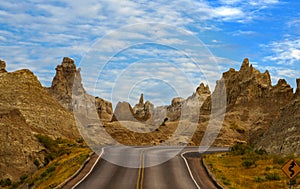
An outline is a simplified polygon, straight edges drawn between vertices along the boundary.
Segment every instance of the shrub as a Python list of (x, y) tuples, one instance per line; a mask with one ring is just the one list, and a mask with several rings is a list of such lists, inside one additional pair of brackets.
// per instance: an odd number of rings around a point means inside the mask
[(273, 158), (273, 164), (277, 164), (282, 165), (285, 163), (285, 158), (278, 155), (274, 155)]
[(40, 164), (39, 160), (35, 159), (33, 163), (34, 163), (34, 166), (35, 164), (38, 168), (40, 165)]
[(246, 144), (239, 143), (235, 144), (232, 148), (231, 146), (230, 151), (235, 155), (243, 155), (247, 153), (249, 153), (253, 151), (253, 148), (250, 146)]
[(243, 159), (242, 166), (243, 166), (247, 168), (249, 168), (253, 165), (255, 165), (255, 160), (251, 159), (245, 159), (244, 161)]
[(255, 178), (254, 176), (254, 181), (258, 183), (266, 181), (262, 178), (263, 177), (257, 176)]
[(46, 171), (48, 173), (50, 173), (55, 171), (55, 166), (53, 166), (49, 167)]
[(269, 173), (265, 176), (266, 180), (274, 181), (275, 180), (280, 180), (281, 179), (278, 173)]
[(267, 154), (266, 150), (261, 148), (262, 149), (259, 149), (255, 150), (255, 153), (259, 155), (267, 155)]
[(271, 167), (268, 167), (268, 166), (264, 169), (267, 171), (271, 170)]
[(28, 183), (28, 187), (31, 188), (34, 186), (34, 181), (33, 180)]
[(39, 142), (44, 145), (45, 148), (53, 152), (57, 151), (58, 146), (57, 142), (48, 136), (39, 134), (38, 134), (36, 135), (35, 135)]
[(48, 165), (50, 161), (52, 161), (54, 159), (51, 154), (47, 154), (44, 158), (44, 166)]
[(19, 188), (17, 187), (21, 184), (18, 182), (13, 182), (9, 188), (10, 189), (14, 189)]
[(28, 175), (24, 175), (20, 176), (20, 182), (23, 183), (28, 177)]
[(222, 176), (222, 179), (221, 177), (223, 184), (228, 186), (231, 185), (230, 181), (224, 176)]
[(4, 180), (1, 182), (1, 185), (2, 187), (11, 186), (12, 183), (10, 179), (8, 178)]

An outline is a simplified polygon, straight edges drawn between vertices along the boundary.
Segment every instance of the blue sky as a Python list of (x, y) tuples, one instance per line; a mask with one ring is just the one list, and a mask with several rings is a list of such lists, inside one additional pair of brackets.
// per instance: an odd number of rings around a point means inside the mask
[(61, 63), (62, 58), (66, 56), (73, 58), (82, 69), (83, 81), (86, 88), (92, 94), (115, 102), (125, 100), (135, 104), (140, 93), (144, 93), (145, 97), (157, 104), (167, 104), (173, 96), (189, 96), (202, 81), (208, 84), (213, 89), (216, 80), (220, 78), (222, 73), (232, 67), (238, 70), (243, 59), (247, 56), (256, 68), (262, 71), (269, 69), (274, 85), (280, 77), (285, 79), (295, 88), (295, 78), (299, 77), (300, 64), (300, 1), (276, 0), (233, 0), (191, 1), (187, 0), (167, 1), (91, 0), (81, 1), (77, 0), (47, 1), (32, 0), (28, 1), (7, 0), (0, 3), (0, 59), (7, 61), (7, 70), (12, 71), (23, 68), (31, 69), (45, 86), (49, 86), (54, 75), (56, 65)]

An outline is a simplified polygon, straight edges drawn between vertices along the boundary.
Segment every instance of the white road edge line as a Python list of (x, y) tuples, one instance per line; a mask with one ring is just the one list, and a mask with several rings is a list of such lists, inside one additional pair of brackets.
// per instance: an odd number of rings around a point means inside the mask
[(192, 179), (194, 183), (198, 189), (202, 189), (200, 187), (194, 178), (192, 174), (191, 170), (185, 157), (184, 158), (184, 154), (191, 152), (194, 152), (192, 151), (187, 151), (182, 153), (181, 152), (181, 157), (182, 157), (186, 165), (191, 178), (192, 178)]
[(100, 159), (103, 153), (104, 153), (104, 148), (105, 148), (104, 146), (101, 150), (101, 152), (99, 156), (94, 164), (91, 168), (89, 172), (78, 182), (70, 189), (74, 189), (86, 179), (93, 170), (96, 165)]

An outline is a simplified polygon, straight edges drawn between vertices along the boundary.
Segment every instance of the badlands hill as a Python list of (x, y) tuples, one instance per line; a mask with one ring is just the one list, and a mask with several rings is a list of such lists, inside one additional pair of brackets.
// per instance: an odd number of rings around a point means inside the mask
[(37, 134), (44, 134), (55, 138), (59, 137), (73, 139), (78, 139), (80, 136), (75, 124), (73, 115), (57, 102), (42, 86), (35, 75), (30, 71), (25, 69), (9, 73), (5, 69), (5, 62), (0, 60), (0, 178), (9, 178), (16, 179), (26, 173), (34, 171), (37, 167), (33, 163), (35, 159), (39, 159), (43, 162), (43, 152), (44, 148), (42, 144), (39, 143), (35, 136)]
[[(282, 153), (287, 154), (292, 152), (300, 155), (299, 132), (299, 99), (300, 90), (299, 79), (295, 95), (293, 89), (284, 79), (279, 79), (276, 85), (271, 85), (271, 77), (268, 71), (262, 73), (253, 67), (247, 58), (243, 61), (239, 70), (231, 69), (224, 73), (219, 81), (217, 81), (215, 90), (211, 93), (209, 88), (202, 83), (199, 86), (191, 96), (186, 99), (179, 97), (174, 98), (169, 106), (159, 107), (155, 107), (148, 101), (143, 103), (143, 96), (141, 96), (139, 103), (132, 108), (130, 104), (126, 102), (121, 102), (117, 104), (114, 114), (113, 122), (108, 125), (109, 129), (114, 136), (113, 129), (118, 130), (122, 135), (123, 140), (130, 144), (136, 145), (136, 142), (147, 145), (164, 143), (172, 134), (180, 124), (186, 129), (196, 121), (198, 125), (191, 140), (188, 145), (199, 145), (206, 130), (209, 124), (216, 125), (221, 123), (215, 123), (212, 115), (212, 102), (218, 102), (215, 109), (225, 107), (224, 119), (222, 122), (222, 127), (213, 145), (222, 146), (229, 146), (239, 142), (255, 144), (258, 148), (264, 147), (271, 153), (278, 153), (280, 148)], [(121, 126), (123, 121), (131, 121), (145, 125), (136, 126), (150, 129), (154, 124), (155, 131), (148, 134), (140, 135)], [(173, 140), (173, 145), (186, 142), (187, 135), (183, 132), (180, 136)], [(154, 137), (157, 132), (165, 133), (159, 139)], [(293, 132), (292, 136), (287, 137), (288, 131)], [(168, 129), (158, 124), (163, 123)], [(215, 133), (219, 132), (217, 127)]]
[[(156, 107), (149, 101), (144, 102), (143, 94), (133, 108), (128, 102), (119, 102), (113, 112), (111, 103), (101, 98), (92, 96), (87, 93), (82, 85), (80, 71), (72, 59), (65, 57), (56, 69), (56, 74), (53, 79), (51, 87), (43, 87), (34, 74), (28, 70), (21, 70), (10, 73), (6, 71), (6, 65), (5, 61), (0, 61), (0, 171), (0, 178), (8, 178), (17, 179), (25, 173), (33, 172), (36, 168), (33, 162), (37, 159), (43, 160), (44, 146), (37, 141), (35, 134), (41, 134), (48, 135), (53, 138), (61, 137), (75, 140), (81, 137), (80, 134), (91, 136), (86, 142), (93, 144), (113, 144), (120, 143), (128, 145), (157, 145), (161, 144), (168, 145), (199, 145), (209, 124), (212, 124), (210, 136), (217, 135), (213, 145), (222, 146), (229, 146), (237, 142), (246, 142), (254, 144), (259, 148), (264, 148), (273, 153), (287, 154), (291, 153), (300, 154), (300, 119), (300, 79), (297, 80), (297, 88), (295, 94), (288, 83), (281, 78), (275, 86), (271, 85), (271, 77), (268, 71), (261, 73), (250, 64), (248, 59), (244, 60), (239, 70), (230, 69), (224, 73), (213, 91), (207, 86), (202, 83), (189, 98), (176, 97), (171, 101), (169, 106), (162, 106)], [(224, 120), (218, 120), (221, 114), (213, 110), (224, 107)], [(96, 115), (97, 119), (90, 119), (89, 115)], [(220, 132), (215, 126), (219, 124), (222, 126)], [(77, 125), (73, 116), (76, 115)]]

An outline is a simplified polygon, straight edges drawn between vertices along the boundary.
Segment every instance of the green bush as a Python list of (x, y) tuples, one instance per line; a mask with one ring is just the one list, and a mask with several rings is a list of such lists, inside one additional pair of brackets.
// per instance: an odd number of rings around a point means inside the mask
[(24, 175), (20, 176), (20, 182), (23, 183), (28, 177), (28, 175)]
[(39, 142), (44, 145), (44, 147), (52, 152), (54, 152), (58, 151), (58, 142), (57, 142), (48, 136), (44, 135), (39, 134), (35, 135)]
[(232, 148), (231, 146), (230, 150), (233, 155), (243, 155), (247, 153), (249, 153), (253, 151), (253, 148), (250, 146), (246, 144), (240, 143), (235, 144)]
[(12, 183), (10, 179), (8, 178), (4, 180), (0, 180), (0, 184), (2, 188), (3, 187), (11, 186)]
[(265, 149), (257, 149), (256, 151), (255, 149), (255, 153), (259, 155), (267, 155), (267, 153)]
[(274, 155), (273, 158), (273, 164), (276, 164), (283, 165), (285, 162), (286, 161), (284, 157), (278, 155)]
[(256, 162), (254, 161), (256, 160), (251, 159), (245, 159), (244, 161), (243, 159), (242, 166), (243, 166), (247, 168), (250, 168), (253, 164), (254, 166)]
[(48, 173), (50, 173), (55, 171), (55, 166), (53, 166), (49, 167), (46, 171)]
[(9, 188), (10, 189), (14, 189), (19, 188), (17, 187), (21, 184), (18, 182), (13, 182)]
[(254, 181), (258, 183), (260, 183), (265, 181), (266, 180), (259, 176), (256, 176), (255, 178), (254, 176)]
[(222, 179), (221, 177), (223, 184), (228, 186), (231, 185), (230, 181), (224, 176), (222, 176)]
[(271, 167), (268, 167), (268, 166), (264, 169), (267, 171), (271, 170)]
[(52, 155), (53, 154), (47, 154), (44, 158), (44, 166), (48, 165), (50, 161), (52, 161), (54, 159)]
[(275, 180), (280, 180), (281, 179), (278, 173), (269, 173), (265, 176), (266, 180), (274, 181)]
[(35, 159), (33, 163), (35, 163), (33, 164), (37, 166), (35, 167), (39, 167), (40, 165), (40, 164), (39, 160)]

